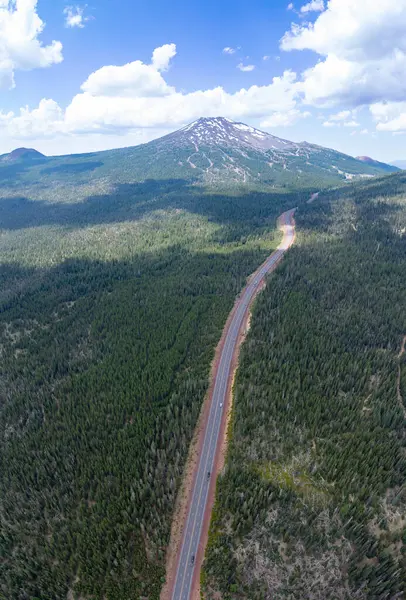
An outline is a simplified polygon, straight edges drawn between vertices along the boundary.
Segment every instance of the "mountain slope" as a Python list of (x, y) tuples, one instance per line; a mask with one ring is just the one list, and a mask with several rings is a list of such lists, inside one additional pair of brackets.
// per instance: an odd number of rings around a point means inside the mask
[(356, 159), (364, 163), (377, 168), (381, 169), (382, 171), (389, 172), (395, 172), (399, 170), (399, 168), (395, 165), (380, 162), (368, 156), (357, 156)]
[[(77, 201), (86, 197), (103, 193), (113, 193), (119, 185), (149, 180), (181, 180), (223, 189), (243, 185), (259, 189), (286, 189), (321, 188), (339, 184), (357, 177), (367, 177), (384, 174), (398, 168), (380, 164), (369, 164), (333, 150), (305, 142), (297, 143), (282, 139), (243, 124), (220, 118), (203, 118), (173, 133), (140, 146), (86, 154), (46, 158), (40, 156), (41, 160), (28, 161), (0, 159), (0, 185), (3, 193), (19, 193), (30, 194), (34, 185), (36, 196), (44, 200), (60, 201)], [(59, 189), (58, 199), (55, 198), (55, 185)]]
[(305, 142), (297, 143), (282, 139), (248, 126), (242, 123), (236, 123), (221, 117), (216, 118), (202, 118), (180, 130), (147, 144), (139, 149), (151, 160), (150, 169), (154, 168), (154, 162), (190, 174), (190, 170), (195, 171), (195, 176), (207, 183), (236, 183), (290, 186), (297, 187), (311, 185), (315, 181), (322, 183), (335, 183), (356, 177), (381, 175), (389, 171), (396, 171), (397, 168), (382, 164), (369, 164), (333, 150)]

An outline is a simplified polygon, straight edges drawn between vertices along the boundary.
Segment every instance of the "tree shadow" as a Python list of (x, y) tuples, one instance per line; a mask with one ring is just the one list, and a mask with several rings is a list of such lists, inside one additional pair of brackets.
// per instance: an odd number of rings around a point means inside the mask
[(292, 208), (303, 202), (309, 196), (310, 191), (274, 193), (244, 189), (231, 191), (227, 193), (206, 190), (193, 181), (181, 179), (167, 179), (163, 180), (149, 180), (139, 183), (131, 183), (117, 184), (111, 193), (89, 196), (83, 202), (67, 203), (52, 203), (21, 196), (0, 198), (0, 228), (10, 230), (50, 225), (78, 228), (95, 225), (138, 220), (155, 211), (178, 209), (201, 215), (220, 224), (240, 223), (245, 220), (256, 221), (258, 226), (264, 223), (264, 219), (270, 217), (274, 218), (275, 210)]
[(89, 162), (73, 163), (68, 163), (45, 168), (40, 171), (41, 174), (77, 174), (86, 172), (93, 171), (99, 167), (103, 166), (104, 163), (100, 161), (87, 161)]

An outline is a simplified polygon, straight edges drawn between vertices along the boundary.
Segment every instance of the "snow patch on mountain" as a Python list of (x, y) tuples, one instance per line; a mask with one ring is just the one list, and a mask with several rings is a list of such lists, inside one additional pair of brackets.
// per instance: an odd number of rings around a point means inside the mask
[(201, 118), (176, 132), (165, 137), (167, 140), (171, 138), (179, 143), (199, 143), (210, 146), (245, 146), (255, 150), (259, 150), (266, 151), (272, 149), (296, 149), (299, 145), (292, 142), (278, 138), (272, 135), (242, 123), (232, 121), (223, 117), (215, 117), (211, 118)]

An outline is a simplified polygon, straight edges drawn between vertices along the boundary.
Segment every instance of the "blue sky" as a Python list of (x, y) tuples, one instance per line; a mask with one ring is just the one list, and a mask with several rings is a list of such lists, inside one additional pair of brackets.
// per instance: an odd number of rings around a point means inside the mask
[(332, 147), (353, 155), (369, 155), (381, 160), (405, 159), (406, 107), (406, 0), (314, 0), (293, 3), (279, 0), (168, 1), (164, 0), (99, 0), (93, 4), (63, 2), (59, 0), (0, 0), (0, 153), (22, 145), (34, 147), (48, 154), (91, 151), (140, 143), (176, 129), (201, 116), (223, 116), (242, 121), (295, 141), (305, 140)]

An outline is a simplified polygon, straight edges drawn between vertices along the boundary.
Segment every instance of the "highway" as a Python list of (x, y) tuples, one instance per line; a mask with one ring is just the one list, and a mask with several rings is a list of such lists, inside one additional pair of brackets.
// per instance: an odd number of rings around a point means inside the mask
[(214, 470), (217, 448), (221, 441), (219, 435), (226, 405), (226, 398), (228, 383), (231, 372), (234, 354), (236, 350), (239, 334), (252, 301), (266, 274), (273, 270), (285, 252), (293, 243), (295, 234), (293, 217), (295, 208), (282, 214), (279, 220), (279, 226), (284, 232), (283, 240), (277, 249), (268, 258), (254, 274), (238, 299), (224, 342), (215, 376), (210, 408), (196, 474), (178, 562), (176, 576), (173, 587), (172, 600), (190, 600), (195, 569), (198, 568), (197, 559), (210, 486), (211, 474)]

